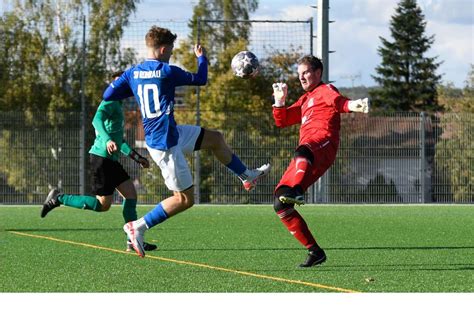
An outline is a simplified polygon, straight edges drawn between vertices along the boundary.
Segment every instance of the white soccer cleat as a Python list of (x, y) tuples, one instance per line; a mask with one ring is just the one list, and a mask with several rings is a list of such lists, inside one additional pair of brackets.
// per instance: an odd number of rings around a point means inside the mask
[(145, 257), (144, 242), (144, 230), (140, 230), (137, 225), (135, 220), (131, 222), (129, 222), (123, 226), (123, 228), (128, 237), (128, 238), (131, 243), (133, 248), (137, 254), (141, 257)]
[(271, 165), (267, 163), (256, 169), (250, 170), (248, 175), (247, 176), (242, 182), (245, 189), (245, 190), (250, 191), (255, 188), (258, 179), (268, 175), (269, 172), (271, 168)]

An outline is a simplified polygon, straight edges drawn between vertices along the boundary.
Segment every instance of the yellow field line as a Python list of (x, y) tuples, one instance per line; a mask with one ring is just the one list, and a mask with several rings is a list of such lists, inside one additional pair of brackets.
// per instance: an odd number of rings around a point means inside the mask
[[(148, 255), (146, 255), (145, 259), (152, 259), (186, 265), (221, 271), (264, 279), (287, 283), (302, 285), (339, 292), (350, 293), (361, 293), (358, 291), (321, 284), (297, 280), (288, 279), (277, 277), (243, 271), (208, 265), (194, 262), (178, 260), (159, 256)], [(57, 242), (75, 245), (118, 253), (130, 255), (134, 255), (136, 254), (120, 250), (90, 244), (59, 239), (52, 237), (25, 233), (14, 231), (8, 231), (11, 233), (23, 236), (44, 239)]]

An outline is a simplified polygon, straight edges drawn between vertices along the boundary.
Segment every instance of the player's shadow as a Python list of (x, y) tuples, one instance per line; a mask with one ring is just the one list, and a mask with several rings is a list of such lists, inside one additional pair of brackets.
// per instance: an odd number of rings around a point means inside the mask
[(301, 272), (305, 274), (312, 272), (319, 274), (339, 272), (343, 271), (352, 272), (365, 272), (369, 273), (380, 272), (414, 271), (474, 271), (474, 263), (442, 264), (376, 264), (372, 265), (368, 264), (341, 265), (328, 263), (325, 264), (308, 269), (308, 268), (303, 269), (296, 266), (279, 269), (256, 269), (256, 271), (262, 272), (275, 272), (288, 271)]
[(402, 264), (396, 263), (398, 264), (377, 264), (369, 265), (371, 264), (337, 265), (338, 264), (332, 265), (324, 265), (315, 269), (318, 273), (331, 272), (337, 271), (338, 272), (344, 271), (359, 272), (375, 272), (398, 271), (474, 271), (474, 263), (463, 263), (441, 264)]
[(7, 231), (26, 232), (35, 232), (39, 233), (44, 232), (77, 232), (98, 231), (119, 231), (123, 230), (119, 227), (117, 228), (40, 228), (19, 229), (11, 228), (4, 229), (1, 231)]
[(370, 246), (368, 247), (343, 247), (323, 248), (326, 250), (343, 250), (341, 251), (350, 250), (362, 251), (369, 250), (431, 250), (454, 249), (474, 249), (474, 246)]
[[(355, 250), (359, 251), (372, 250), (431, 250), (454, 249), (474, 249), (474, 246), (405, 246), (382, 246), (378, 247), (348, 247), (324, 248), (324, 250), (329, 251), (336, 251)], [(200, 247), (194, 248), (184, 247), (180, 248), (170, 248), (160, 249), (160, 252), (188, 251), (192, 252), (195, 251), (199, 252), (202, 251), (238, 251), (236, 252), (245, 251), (303, 251), (302, 247), (279, 248), (281, 247), (263, 248), (248, 248), (242, 247), (237, 248), (233, 247), (225, 248), (211, 248), (213, 247), (206, 248)]]

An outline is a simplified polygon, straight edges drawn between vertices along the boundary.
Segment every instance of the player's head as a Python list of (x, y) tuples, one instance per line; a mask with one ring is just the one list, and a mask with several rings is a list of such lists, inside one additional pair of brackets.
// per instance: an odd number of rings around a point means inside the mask
[(298, 60), (297, 65), (298, 63), (298, 75), (302, 88), (306, 91), (312, 91), (315, 87), (319, 85), (321, 81), (323, 70), (323, 65), (320, 59), (316, 57), (311, 55), (307, 55)]
[(161, 61), (168, 62), (172, 54), (172, 52), (177, 35), (173, 34), (169, 29), (163, 28), (156, 26), (152, 26), (145, 36), (145, 40), (148, 51), (148, 57), (159, 59)]

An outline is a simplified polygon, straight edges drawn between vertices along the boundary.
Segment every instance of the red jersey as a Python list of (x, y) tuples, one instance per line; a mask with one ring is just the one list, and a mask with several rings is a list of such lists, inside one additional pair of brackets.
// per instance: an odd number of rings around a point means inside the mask
[(325, 141), (330, 140), (338, 145), (339, 141), (340, 121), (340, 113), (349, 113), (348, 104), (349, 99), (341, 95), (333, 85), (321, 83), (313, 90), (302, 95), (295, 103), (288, 107), (273, 107), (273, 116), (277, 127), (285, 127), (301, 123), (300, 132), (299, 145), (311, 142), (316, 143), (324, 143)]

